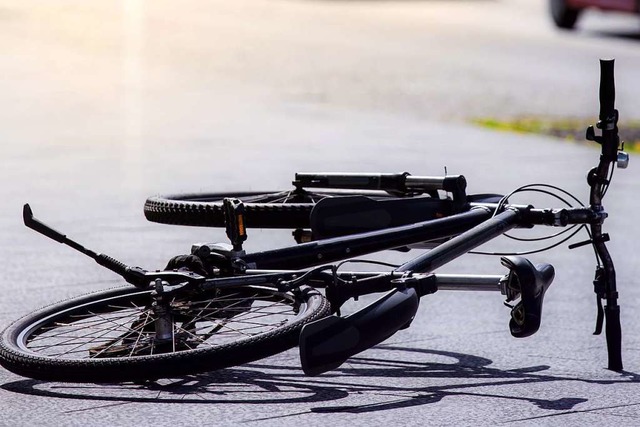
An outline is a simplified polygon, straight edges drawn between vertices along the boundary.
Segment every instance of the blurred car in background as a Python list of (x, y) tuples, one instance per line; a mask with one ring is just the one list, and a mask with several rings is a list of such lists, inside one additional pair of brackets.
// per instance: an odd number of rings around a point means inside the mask
[(557, 27), (565, 29), (573, 29), (582, 11), (587, 8), (597, 8), (602, 10), (615, 11), (634, 13), (639, 13), (640, 9), (640, 0), (549, 0), (550, 10), (552, 18)]

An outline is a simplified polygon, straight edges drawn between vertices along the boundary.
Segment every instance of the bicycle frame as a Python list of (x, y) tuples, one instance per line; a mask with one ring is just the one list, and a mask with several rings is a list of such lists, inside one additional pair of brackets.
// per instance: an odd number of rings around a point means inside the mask
[[(335, 313), (346, 300), (370, 293), (388, 292), (377, 301), (348, 317), (330, 316), (305, 325), (302, 331), (300, 343), (303, 370), (313, 375), (336, 367), (349, 357), (386, 339), (398, 330), (408, 326), (417, 310), (419, 298), (442, 289), (454, 290), (497, 291), (506, 296), (507, 302), (521, 298), (511, 312), (510, 331), (515, 337), (526, 337), (538, 331), (544, 293), (553, 279), (553, 268), (547, 264), (535, 266), (522, 257), (502, 257), (502, 263), (510, 272), (502, 275), (442, 275), (432, 273), (438, 268), (516, 227), (531, 228), (539, 225), (563, 227), (575, 224), (590, 225), (590, 240), (569, 247), (592, 244), (596, 251), (598, 262), (594, 284), (599, 308), (596, 333), (600, 333), (605, 319), (609, 369), (622, 371), (620, 311), (617, 301), (615, 269), (606, 246), (609, 237), (601, 231), (607, 215), (601, 203), (608, 187), (613, 163), (625, 168), (628, 157), (620, 149), (617, 125), (618, 113), (614, 108), (613, 61), (601, 61), (600, 118), (597, 127), (602, 130), (602, 136), (596, 136), (593, 128), (588, 128), (587, 137), (603, 145), (599, 163), (588, 175), (588, 183), (591, 189), (588, 207), (556, 209), (537, 209), (532, 206), (469, 202), (464, 193), (466, 182), (462, 176), (439, 179), (409, 178), (408, 174), (347, 175), (325, 174), (297, 174), (294, 184), (311, 186), (332, 185), (337, 188), (383, 189), (387, 191), (412, 191), (417, 188), (435, 191), (443, 188), (455, 194), (455, 214), (411, 224), (303, 243), (289, 247), (246, 254), (241, 245), (247, 237), (243, 219), (243, 205), (239, 200), (225, 199), (225, 218), (232, 249), (216, 252), (210, 279), (190, 271), (147, 271), (141, 268), (128, 266), (108, 256), (88, 249), (34, 218), (29, 206), (25, 205), (23, 216), (27, 226), (92, 258), (101, 265), (117, 273), (130, 283), (141, 288), (156, 287), (154, 297), (159, 301), (168, 295), (186, 290), (221, 288), (242, 285), (269, 285), (284, 291), (299, 292), (302, 282), (324, 288)], [(339, 272), (332, 263), (384, 250), (407, 246), (428, 241), (439, 241), (436, 247), (387, 272)], [(211, 249), (204, 245), (191, 249), (195, 253)], [(601, 307), (601, 299), (606, 299), (606, 307)]]
[[(310, 242), (291, 247), (249, 254), (239, 251), (233, 251), (243, 255), (236, 260), (242, 271), (246, 268), (306, 268), (380, 251), (437, 239), (452, 238), (428, 252), (401, 265), (376, 286), (362, 287), (348, 296), (355, 297), (367, 293), (387, 290), (398, 273), (428, 273), (515, 227), (532, 227), (536, 225), (563, 226), (574, 224), (585, 224), (590, 226), (590, 240), (570, 247), (574, 248), (583, 244), (592, 244), (597, 254), (598, 262), (594, 284), (598, 305), (596, 335), (600, 333), (605, 317), (609, 370), (622, 371), (620, 312), (617, 300), (615, 269), (606, 246), (608, 235), (602, 233), (602, 224), (607, 216), (601, 203), (610, 181), (610, 170), (614, 162), (625, 168), (629, 157), (621, 151), (617, 125), (618, 113), (614, 108), (615, 94), (613, 71), (613, 60), (601, 60), (600, 103), (601, 107), (597, 127), (602, 130), (602, 136), (596, 136), (593, 127), (588, 128), (587, 139), (601, 143), (602, 151), (598, 165), (589, 172), (588, 181), (591, 190), (588, 208), (537, 210), (530, 206), (502, 206), (487, 204), (467, 204), (468, 210), (445, 218), (425, 221), (410, 225)], [(352, 175), (329, 174), (296, 174), (295, 186), (376, 189), (407, 191), (419, 183), (431, 190), (445, 189), (453, 193), (458, 208), (464, 206), (466, 181), (460, 176), (441, 179), (413, 179), (406, 174)], [(495, 286), (495, 279), (467, 277), (456, 279), (454, 289), (489, 288), (505, 291), (504, 286)], [(332, 303), (340, 306), (345, 296), (333, 297)], [(234, 236), (245, 232), (233, 233), (226, 231), (233, 243)], [(436, 287), (420, 293), (435, 293)], [(606, 305), (603, 311), (600, 301), (606, 298)], [(384, 332), (378, 341), (386, 338)], [(379, 305), (384, 305), (384, 296)], [(235, 243), (235, 249), (242, 248)]]

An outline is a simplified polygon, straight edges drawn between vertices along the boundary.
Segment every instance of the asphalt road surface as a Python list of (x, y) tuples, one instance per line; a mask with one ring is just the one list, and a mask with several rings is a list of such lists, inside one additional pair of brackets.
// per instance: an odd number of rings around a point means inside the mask
[[(146, 196), (159, 193), (286, 188), (297, 170), (408, 172), (419, 174), (461, 173), (468, 178), (470, 192), (505, 192), (532, 182), (555, 183), (586, 199), (585, 173), (598, 160), (596, 148), (542, 137), (495, 133), (469, 125), (470, 118), (530, 116), (594, 118), (597, 113), (598, 57), (615, 57), (622, 137), (625, 120), (640, 119), (640, 27), (637, 17), (588, 13), (573, 33), (553, 29), (543, 3), (520, 0), (486, 1), (414, 1), (258, 0), (169, 2), (132, 0), (119, 2), (0, 2), (0, 114), (2, 118), (0, 184), (1, 326), (38, 307), (66, 297), (118, 285), (118, 279), (88, 259), (25, 228), (21, 223), (22, 204), (29, 201), (37, 216), (87, 246), (133, 264), (156, 269), (197, 241), (225, 241), (221, 230), (163, 226), (146, 222), (141, 211)], [(636, 239), (640, 234), (633, 212), (640, 208), (637, 196), (640, 173), (632, 157), (630, 169), (617, 171), (606, 201), (612, 253), (617, 264), (622, 310), (625, 373), (607, 372), (604, 338), (592, 336), (596, 310), (592, 285), (594, 260), (588, 248), (569, 251), (564, 246), (530, 258), (555, 264), (558, 276), (547, 295), (541, 332), (524, 341), (510, 338), (507, 312), (499, 295), (441, 292), (424, 299), (412, 327), (353, 359), (332, 373), (313, 378), (303, 377), (295, 350), (242, 367), (150, 384), (81, 385), (32, 381), (0, 369), (1, 425), (24, 425), (340, 425), (639, 425), (640, 326), (636, 320), (640, 304)], [(495, 257), (468, 256), (443, 271), (498, 274), (505, 272)], [(249, 230), (248, 251), (291, 244), (288, 233)], [(409, 255), (391, 252), (384, 259), (399, 261)], [(514, 249), (511, 242), (500, 241), (490, 247)]]

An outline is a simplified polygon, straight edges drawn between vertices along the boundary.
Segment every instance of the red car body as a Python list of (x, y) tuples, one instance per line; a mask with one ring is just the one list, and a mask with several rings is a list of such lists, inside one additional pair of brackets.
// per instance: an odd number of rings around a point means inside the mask
[(639, 4), (638, 0), (566, 0), (566, 4), (570, 7), (577, 9), (582, 9), (590, 7), (593, 7), (605, 10), (628, 12), (637, 12)]
[(549, 0), (550, 11), (553, 21), (559, 28), (568, 29), (572, 29), (575, 25), (579, 16), (583, 9), (592, 8), (596, 8), (608, 11), (615, 11), (633, 13), (640, 13), (640, 0)]

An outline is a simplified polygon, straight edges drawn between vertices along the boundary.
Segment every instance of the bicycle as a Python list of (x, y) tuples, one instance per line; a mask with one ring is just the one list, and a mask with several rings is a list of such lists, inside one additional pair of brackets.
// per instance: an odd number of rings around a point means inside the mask
[[(579, 200), (555, 186), (524, 186), (505, 196), (493, 194), (467, 195), (465, 176), (417, 177), (407, 174), (296, 174), (293, 190), (282, 192), (187, 195), (149, 198), (144, 208), (148, 219), (159, 222), (225, 227), (230, 244), (195, 244), (190, 254), (173, 257), (164, 270), (149, 271), (124, 264), (107, 255), (90, 250), (35, 218), (28, 203), (23, 212), (25, 225), (94, 259), (98, 264), (118, 274), (130, 285), (73, 298), (30, 313), (4, 330), (0, 342), (0, 364), (16, 374), (42, 380), (85, 382), (139, 381), (190, 374), (238, 365), (270, 356), (299, 345), (302, 368), (307, 375), (317, 375), (340, 366), (348, 358), (387, 339), (400, 329), (409, 327), (417, 311), (420, 298), (442, 289), (500, 292), (510, 307), (509, 330), (514, 337), (525, 338), (539, 330), (544, 296), (555, 275), (550, 264), (534, 265), (521, 255), (502, 256), (501, 262), (509, 273), (497, 275), (462, 275), (434, 273), (438, 268), (514, 228), (531, 228), (541, 225), (565, 228), (554, 236), (574, 230), (560, 244), (585, 227), (590, 238), (569, 248), (592, 244), (597, 262), (594, 286), (598, 303), (597, 334), (606, 325), (609, 370), (622, 370), (620, 317), (614, 265), (606, 246), (609, 236), (601, 231), (607, 214), (602, 205), (615, 165), (625, 169), (629, 159), (619, 141), (612, 60), (601, 60), (599, 134), (590, 126), (586, 137), (602, 145), (599, 163), (588, 173), (589, 206), (572, 207), (568, 199)], [(415, 246), (431, 249), (389, 271), (340, 271), (341, 267), (356, 257), (390, 249), (406, 251)], [(298, 245), (248, 254), (243, 248), (248, 227), (292, 228)], [(507, 202), (513, 194), (526, 191), (540, 192), (554, 196), (568, 205), (563, 208), (536, 208)], [(349, 316), (340, 316), (340, 307), (348, 300), (375, 293), (384, 293), (379, 299)]]

